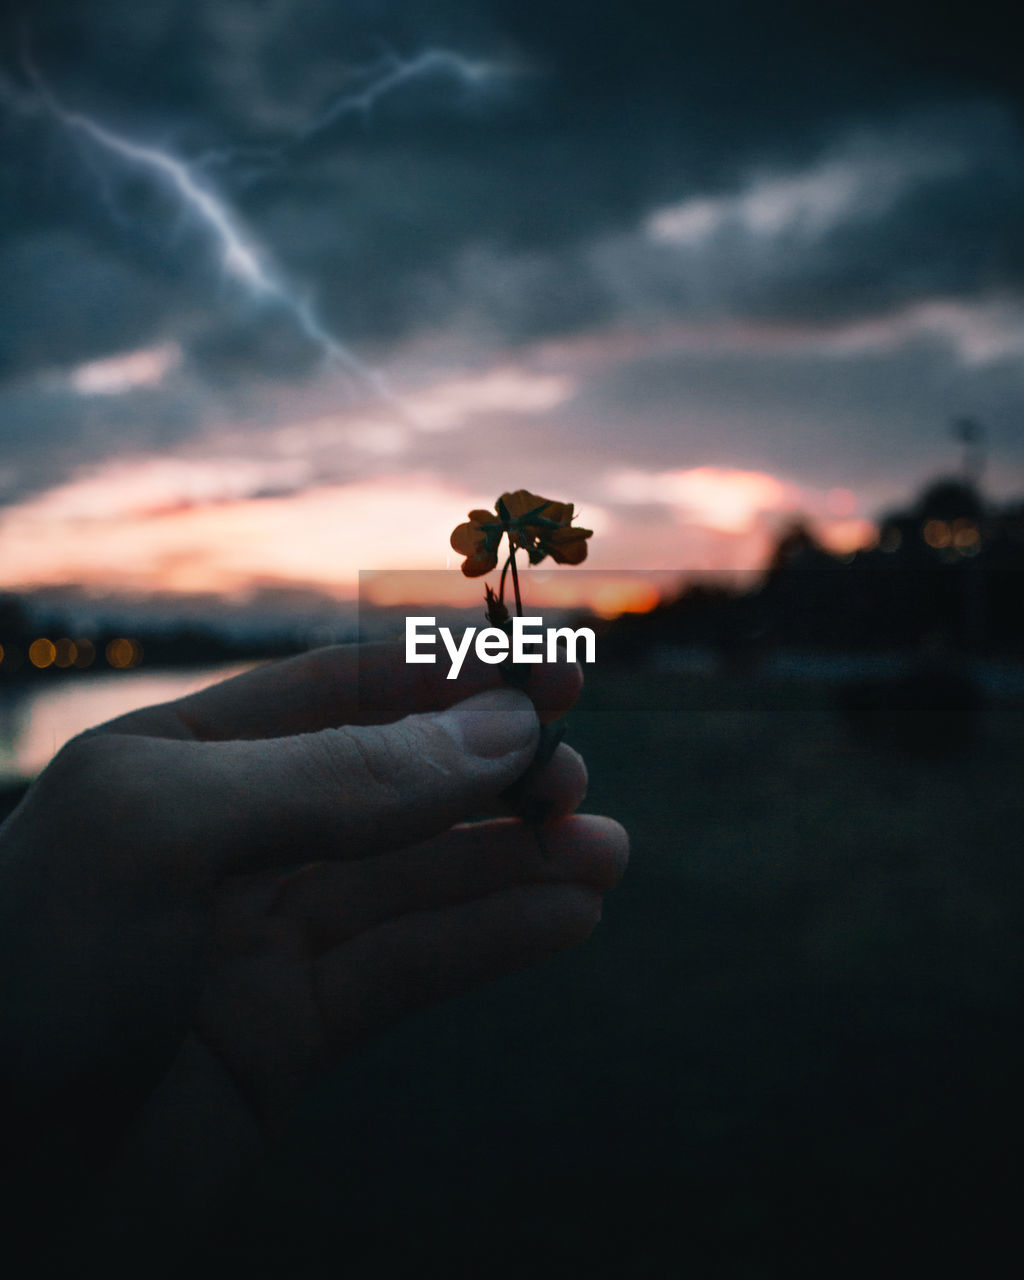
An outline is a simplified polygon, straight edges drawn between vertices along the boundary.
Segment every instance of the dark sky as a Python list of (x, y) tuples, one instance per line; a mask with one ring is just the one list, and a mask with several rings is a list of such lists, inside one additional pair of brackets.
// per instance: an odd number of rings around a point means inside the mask
[[(0, 63), (0, 415), (0, 491), (8, 532), (21, 504), (120, 460), (222, 458), (224, 430), (248, 433), (247, 453), (270, 459), (250, 493), (414, 473), (494, 488), (493, 457), (473, 444), (482, 429), (515, 420), (513, 457), (564, 477), (574, 460), (583, 496), (615, 513), (623, 469), (644, 474), (650, 494), (667, 503), (659, 476), (697, 466), (757, 470), (810, 494), (850, 487), (868, 516), (957, 459), (948, 422), (967, 413), (987, 428), (990, 488), (1005, 496), (1024, 482), (1024, 440), (1017, 428), (1024, 389), (1024, 180), (1020, 128), (1022, 85), (1002, 5), (670, 3), (492, 0), (472, 4), (314, 0), (47, 0), (6, 14)], [(369, 420), (382, 447), (347, 456), (310, 446), (301, 469), (274, 473), (280, 432), (340, 404), (339, 369), (324, 371), (325, 333), (385, 381), (348, 380), (349, 434)], [(122, 143), (171, 156), (227, 216), (278, 290), (268, 293), (225, 267), (223, 240), (161, 172), (88, 134), (84, 119)], [(509, 367), (523, 375), (506, 404), (479, 388), (443, 430), (417, 427), (415, 403), (452, 378), (482, 379)], [(134, 352), (156, 352), (155, 364), (98, 394), (81, 369)], [(361, 112), (346, 108), (398, 68), (420, 66)]]

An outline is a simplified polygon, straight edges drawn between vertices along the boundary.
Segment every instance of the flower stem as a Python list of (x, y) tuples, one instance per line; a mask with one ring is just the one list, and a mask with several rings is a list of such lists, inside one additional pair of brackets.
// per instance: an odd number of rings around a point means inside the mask
[(523, 616), (522, 602), (520, 592), (517, 568), (514, 547), (510, 552), (508, 563), (511, 569), (517, 616)]

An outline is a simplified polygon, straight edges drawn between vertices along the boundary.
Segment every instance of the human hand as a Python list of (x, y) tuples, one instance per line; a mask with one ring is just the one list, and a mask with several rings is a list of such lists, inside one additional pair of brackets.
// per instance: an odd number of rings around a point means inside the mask
[(0, 1022), (7, 1045), (7, 1097), (16, 1099), (27, 1140), (42, 1122), (80, 1130), (91, 1153), (124, 1140), (142, 1103), (153, 1116), (202, 1116), (206, 1167), (244, 1158), (283, 1124), (317, 1070), (402, 1015), (532, 963), (585, 939), (599, 916), (601, 894), (617, 881), (626, 858), (625, 834), (609, 819), (571, 816), (586, 790), (582, 760), (563, 745), (533, 786), (552, 811), (541, 856), (533, 830), (500, 813), (499, 793), (527, 768), (537, 742), (538, 722), (562, 715), (580, 690), (578, 668), (538, 666), (527, 694), (501, 686), (496, 668), (469, 664), (458, 681), (447, 681), (441, 668), (407, 667), (398, 645), (325, 649), (248, 673), (189, 697), (123, 717), (70, 743), (47, 769), (0, 834), (0, 966), (11, 992)]

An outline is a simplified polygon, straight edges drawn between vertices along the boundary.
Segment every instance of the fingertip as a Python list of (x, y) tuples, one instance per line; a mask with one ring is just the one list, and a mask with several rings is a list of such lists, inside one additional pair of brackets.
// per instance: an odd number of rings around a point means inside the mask
[(535, 708), (527, 696), (517, 689), (502, 687), (477, 694), (440, 712), (428, 713), (433, 723), (443, 729), (464, 752), (486, 759), (497, 759), (535, 747), (538, 735), (538, 719)]
[(618, 884), (626, 870), (629, 859), (629, 836), (624, 827), (612, 818), (591, 814), (575, 814), (545, 828), (544, 841), (552, 873), (587, 881), (604, 892)]
[(612, 818), (600, 815), (577, 815), (576, 822), (578, 835), (590, 848), (591, 852), (614, 869), (616, 884), (625, 872), (628, 866), (630, 854), (630, 844), (629, 835), (624, 826)]
[(514, 810), (518, 816), (532, 822), (545, 825), (559, 821), (575, 811), (585, 798), (588, 784), (588, 774), (585, 762), (579, 753), (565, 743), (560, 743), (548, 763), (535, 775), (527, 774), (522, 787), (517, 789)]
[(522, 898), (530, 932), (551, 939), (557, 949), (567, 949), (585, 943), (602, 918), (602, 893), (591, 885), (579, 883), (562, 883), (555, 885), (536, 886)]

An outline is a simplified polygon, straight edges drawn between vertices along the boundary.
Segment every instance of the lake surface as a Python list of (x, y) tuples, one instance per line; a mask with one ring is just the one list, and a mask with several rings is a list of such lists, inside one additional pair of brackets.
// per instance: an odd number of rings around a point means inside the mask
[(194, 668), (182, 671), (130, 671), (61, 679), (49, 686), (0, 691), (0, 782), (32, 778), (42, 770), (60, 747), (76, 734), (132, 710), (184, 696), (248, 668), (252, 663), (206, 668)]

